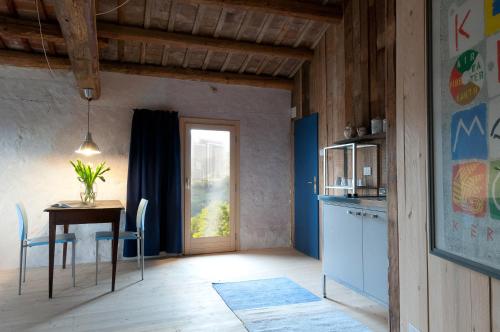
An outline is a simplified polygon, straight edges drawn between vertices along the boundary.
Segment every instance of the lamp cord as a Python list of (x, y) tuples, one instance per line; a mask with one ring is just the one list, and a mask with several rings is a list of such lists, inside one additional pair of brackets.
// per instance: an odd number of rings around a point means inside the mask
[(40, 17), (39, 6), (39, 1), (37, 0), (35, 0), (36, 7), (37, 13), (37, 19), (38, 19), (40, 38), (41, 36), (42, 47), (45, 59), (47, 63), (52, 78), (54, 78), (54, 74), (51, 67), (47, 54), (45, 46), (44, 35), (43, 37), (42, 26)]
[(109, 10), (104, 12), (96, 13), (96, 16), (104, 15), (112, 12), (120, 8), (125, 5), (129, 2), (131, 1), (129, 0), (126, 1), (115, 7)]
[(90, 99), (87, 99), (88, 103), (88, 133), (90, 133)]
[[(51, 67), (50, 62), (48, 58), (47, 51), (45, 45), (45, 41), (44, 36), (42, 30), (42, 26), (40, 16), (39, 4), (39, 0), (35, 0), (36, 9), (37, 13), (37, 17), (39, 28), (39, 32), (41, 40), (44, 57), (46, 61), (49, 70), (52, 77), (54, 78), (54, 73)], [(130, 0), (126, 0), (126, 1), (115, 7), (109, 10), (104, 12), (96, 13), (96, 16), (104, 15), (112, 12), (120, 8), (130, 2)]]

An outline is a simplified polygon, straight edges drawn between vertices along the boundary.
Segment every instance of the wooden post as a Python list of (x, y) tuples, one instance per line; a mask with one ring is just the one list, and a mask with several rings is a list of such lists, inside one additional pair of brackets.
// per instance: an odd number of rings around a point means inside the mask
[(385, 42), (386, 62), (385, 92), (386, 118), (388, 126), (386, 135), (387, 155), (388, 197), (388, 239), (389, 261), (389, 323), (391, 332), (400, 332), (400, 293), (399, 270), (399, 244), (398, 211), (397, 176), (397, 144), (396, 140), (397, 136), (396, 123), (396, 49), (395, 45), (396, 41), (396, 0), (386, 0), (386, 38)]

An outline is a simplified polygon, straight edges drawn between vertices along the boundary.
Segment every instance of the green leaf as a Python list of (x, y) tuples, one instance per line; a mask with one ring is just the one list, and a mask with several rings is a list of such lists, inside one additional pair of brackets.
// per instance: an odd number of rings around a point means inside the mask
[(99, 177), (101, 181), (105, 182), (105, 178), (104, 178), (103, 174), (111, 170), (109, 167), (105, 168), (105, 161), (97, 165), (94, 170), (90, 165), (86, 165), (80, 160), (70, 161), (70, 163), (74, 169), (77, 176), (78, 181), (85, 184), (86, 186), (91, 187)]

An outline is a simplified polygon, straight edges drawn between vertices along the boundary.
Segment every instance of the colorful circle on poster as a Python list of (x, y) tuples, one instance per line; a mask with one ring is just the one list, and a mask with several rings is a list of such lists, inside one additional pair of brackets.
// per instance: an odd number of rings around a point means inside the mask
[(484, 64), (482, 58), (477, 51), (471, 49), (466, 51), (459, 56), (453, 68), (450, 76), (449, 85), (450, 92), (454, 100), (460, 105), (466, 105), (472, 102), (479, 93), (482, 87), (485, 75), (484, 68)]

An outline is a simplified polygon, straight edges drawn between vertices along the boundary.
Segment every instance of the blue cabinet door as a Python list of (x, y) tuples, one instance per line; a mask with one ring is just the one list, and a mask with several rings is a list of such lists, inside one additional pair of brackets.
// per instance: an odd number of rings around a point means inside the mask
[(363, 279), (363, 210), (355, 208), (325, 204), (323, 210), (324, 255), (323, 260), (323, 266), (324, 274), (353, 288), (362, 292), (364, 288)]
[(363, 219), (363, 249), (364, 271), (364, 289), (366, 293), (374, 297), (383, 303), (388, 304), (388, 267), (389, 269), (388, 252), (387, 217), (385, 212), (369, 211), (367, 210)]
[(294, 245), (296, 249), (312, 257), (319, 259), (319, 222), (318, 215), (319, 203), (317, 198), (319, 185), (317, 184), (318, 178), (318, 117), (316, 113), (298, 120), (294, 121), (294, 171), (295, 175), (294, 180), (295, 185), (294, 196)]

